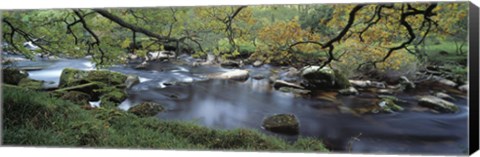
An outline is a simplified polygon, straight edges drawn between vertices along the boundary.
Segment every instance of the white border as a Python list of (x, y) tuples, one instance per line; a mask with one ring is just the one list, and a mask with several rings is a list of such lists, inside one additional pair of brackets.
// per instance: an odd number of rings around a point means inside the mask
[[(148, 7), (157, 6), (190, 6), (223, 5), (243, 5), (248, 4), (248, 5), (271, 4), (301, 4), (324, 3), (357, 3), (380, 2), (410, 2), (433, 1), (431, 0), (232, 0), (228, 1), (220, 0), (172, 0), (169, 1), (165, 0), (65, 0), (65, 2), (60, 2), (57, 0), (13, 0), (7, 3), (2, 3), (0, 6), (0, 10), (21, 9), (40, 9), (63, 8), (82, 8), (105, 7), (143, 7), (150, 6)], [(446, 2), (451, 1), (460, 1), (458, 0), (434, 0), (437, 1), (442, 1)]]
[[(65, 8), (88, 8), (111, 7), (144, 7), (167, 6), (197, 6), (220, 5), (237, 5), (282, 4), (301, 4), (324, 3), (357, 3), (380, 2), (424, 2), (433, 0), (339, 0), (263, 0), (232, 0), (228, 1), (216, 0), (132, 0), (65, 0), (61, 2), (58, 0), (12, 0), (9, 2), (0, 2), (0, 10), (25, 9), (42, 9)], [(0, 152), (1, 156), (22, 156), (39, 157), (43, 156), (54, 157), (61, 157), (70, 156), (74, 157), (107, 156), (123, 157), (124, 156), (156, 157), (163, 156), (171, 157), (186, 156), (227, 156), (231, 157), (256, 156), (273, 156), (278, 157), (291, 156), (289, 157), (298, 156), (304, 157), (315, 156), (337, 156), (346, 157), (357, 156), (361, 157), (384, 156), (400, 156), (398, 155), (370, 155), (356, 154), (352, 155), (348, 154), (328, 153), (321, 154), (317, 153), (277, 153), (255, 152), (231, 152), (209, 151), (187, 151), (165, 150), (151, 150), (129, 149), (99, 149), (77, 148), (58, 148), (36, 147), (10, 147), (0, 146)], [(478, 6), (480, 6), (480, 0), (470, 0)], [(479, 151), (473, 156), (480, 156)], [(437, 1), (453, 1), (451, 0), (434, 0)], [(411, 157), (416, 156), (407, 155)], [(419, 157), (426, 157), (424, 155)]]

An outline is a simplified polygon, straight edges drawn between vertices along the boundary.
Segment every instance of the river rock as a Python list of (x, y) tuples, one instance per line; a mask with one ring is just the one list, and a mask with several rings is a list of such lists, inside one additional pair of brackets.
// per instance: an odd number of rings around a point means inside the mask
[(100, 99), (103, 101), (101, 102), (109, 101), (118, 104), (122, 102), (126, 99), (127, 99), (127, 94), (124, 90), (116, 89), (112, 89), (107, 93), (103, 94)]
[(355, 87), (363, 88), (370, 87), (368, 86), (372, 83), (368, 80), (349, 80), (350, 84), (354, 86)]
[(377, 92), (379, 94), (393, 95), (394, 93), (395, 92), (391, 89), (378, 89)]
[(152, 52), (148, 52), (147, 56), (147, 60), (150, 61), (160, 60), (161, 61), (167, 59), (175, 58), (176, 57), (176, 53), (173, 51), (156, 51)]
[(459, 90), (464, 92), (468, 92), (469, 88), (469, 86), (470, 85), (466, 84), (464, 85), (463, 85), (458, 88)]
[(341, 74), (336, 70), (326, 67), (320, 68), (320, 66), (306, 66), (308, 67), (304, 67), (301, 71), (301, 75), (303, 79), (304, 77), (305, 82), (302, 84), (308, 89), (342, 89), (346, 88), (350, 86), (350, 84), (346, 77)]
[(147, 65), (147, 62), (145, 61), (135, 66), (134, 69), (141, 70), (146, 69)]
[(419, 99), (419, 105), (435, 110), (442, 113), (453, 113), (457, 111), (458, 111), (458, 107), (454, 104), (448, 101), (438, 98), (434, 96), (424, 96)]
[(379, 82), (367, 80), (348, 80), (350, 84), (354, 86), (354, 87), (363, 88), (386, 88), (386, 84), (383, 82)]
[(121, 73), (105, 70), (100, 70), (86, 71), (75, 69), (67, 68), (62, 71), (59, 84), (60, 90), (63, 88), (68, 91), (72, 90), (79, 91), (90, 94), (92, 100), (99, 100), (100, 96), (107, 93), (111, 92), (116, 89), (122, 90), (122, 91), (126, 89), (127, 85), (133, 83), (131, 79), (128, 83), (127, 80), (128, 76)]
[(382, 112), (386, 112), (391, 113), (397, 111), (403, 111), (404, 109), (400, 106), (395, 103), (394, 100), (390, 99), (384, 99), (377, 105), (380, 107), (380, 111)]
[(289, 87), (281, 87), (277, 90), (279, 91), (287, 93), (291, 93), (295, 95), (295, 96), (299, 96), (306, 95), (310, 94), (312, 92), (309, 90), (301, 89)]
[(406, 90), (410, 90), (415, 88), (415, 84), (409, 80), (406, 76), (401, 76), (400, 79), (400, 83), (405, 89)]
[(244, 70), (237, 69), (229, 71), (223, 73), (217, 74), (208, 75), (207, 77), (209, 78), (216, 79), (227, 79), (240, 81), (244, 81), (248, 79), (249, 77), (249, 72), (248, 70)]
[(128, 77), (127, 75), (121, 73), (105, 70), (100, 70), (86, 71), (75, 69), (67, 68), (62, 71), (63, 72), (61, 73), (59, 86), (62, 87), (67, 87), (80, 84), (94, 82), (100, 82), (110, 86), (121, 86), (121, 85), (125, 86), (125, 83)]
[(161, 112), (165, 110), (163, 106), (159, 104), (152, 102), (144, 102), (138, 105), (134, 106), (127, 111), (130, 112), (140, 117), (147, 117), (154, 116), (159, 112)]
[(134, 75), (127, 75), (127, 77), (125, 81), (125, 85), (127, 89), (131, 88), (132, 86), (137, 84), (140, 83), (140, 80), (138, 76)]
[(290, 67), (287, 72), (286, 75), (288, 77), (295, 77), (299, 75), (299, 71), (295, 68), (294, 67)]
[(278, 89), (282, 87), (287, 87), (299, 89), (305, 89), (305, 88), (297, 84), (292, 83), (281, 80), (275, 80), (273, 84), (273, 87), (276, 89)]
[(453, 81), (443, 78), (442, 77), (434, 76), (433, 79), (435, 79), (438, 83), (448, 86), (452, 87), (456, 87), (457, 85), (458, 84)]
[(295, 135), (299, 133), (299, 122), (295, 115), (291, 114), (277, 114), (272, 116), (271, 116), (264, 119), (262, 123), (262, 127), (267, 130), (278, 133), (293, 135)]
[(434, 94), (436, 95), (435, 96), (442, 99), (450, 101), (455, 100), (454, 98), (447, 94), (442, 92), (438, 92)]
[(349, 87), (349, 88), (339, 90), (338, 93), (342, 94), (343, 95), (357, 95), (359, 94), (358, 90), (353, 87)]
[(241, 67), (241, 63), (236, 61), (226, 60), (228, 61), (225, 61), (220, 64), (222, 66), (220, 67), (229, 68), (237, 68)]
[(3, 82), (7, 84), (18, 85), (19, 82), (23, 79), (28, 77), (28, 73), (22, 70), (11, 68), (5, 68), (3, 69), (2, 70)]
[(263, 65), (263, 62), (258, 60), (256, 61), (252, 64), (254, 67), (259, 67)]
[(59, 98), (66, 100), (68, 100), (76, 104), (80, 105), (84, 105), (89, 104), (90, 96), (91, 95), (82, 92), (76, 91), (70, 91), (65, 93)]
[(265, 75), (259, 74), (255, 75), (251, 77), (256, 80), (260, 80), (265, 78)]

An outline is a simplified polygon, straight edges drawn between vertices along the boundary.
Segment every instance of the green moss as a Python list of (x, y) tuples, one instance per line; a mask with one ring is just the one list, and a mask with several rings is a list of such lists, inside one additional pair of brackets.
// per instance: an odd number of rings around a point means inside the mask
[(102, 93), (106, 93), (102, 95), (101, 98), (102, 101), (108, 101), (116, 103), (120, 103), (124, 101), (127, 97), (127, 93), (124, 91), (119, 89), (113, 88), (109, 88), (111, 89), (105, 88), (104, 89), (109, 89), (106, 91), (102, 91)]
[(100, 82), (110, 86), (125, 86), (122, 84), (124, 84), (128, 76), (117, 72), (102, 70), (85, 71), (81, 70), (68, 68), (65, 68), (62, 72), (59, 85), (61, 88), (66, 87), (74, 86), (87, 83), (96, 82)]
[(59, 86), (61, 88), (74, 86), (82, 84), (89, 83), (86, 81), (82, 79), (87, 76), (88, 72), (86, 71), (84, 71), (76, 69), (69, 68), (65, 68), (62, 72), (60, 77)]
[(351, 85), (349, 81), (340, 71), (336, 70), (334, 70), (335, 78), (336, 78), (335, 81), (335, 88), (342, 89), (344, 89), (350, 87)]
[(24, 78), (19, 81), (18, 86), (26, 88), (35, 90), (39, 90), (43, 89), (43, 85), (44, 81), (35, 80), (27, 78)]
[(127, 75), (126, 75), (116, 72), (104, 70), (93, 70), (95, 71), (90, 71), (85, 79), (91, 82), (101, 82), (111, 86), (120, 86), (124, 84), (127, 78)]
[(138, 116), (143, 117), (153, 116), (157, 114), (159, 112), (164, 111), (164, 109), (162, 105), (156, 103), (150, 102), (144, 102), (129, 109), (129, 113), (130, 112)]
[(70, 91), (65, 93), (59, 98), (66, 100), (68, 100), (76, 104), (82, 105), (89, 104), (89, 100), (91, 99), (90, 95), (82, 92), (76, 91)]

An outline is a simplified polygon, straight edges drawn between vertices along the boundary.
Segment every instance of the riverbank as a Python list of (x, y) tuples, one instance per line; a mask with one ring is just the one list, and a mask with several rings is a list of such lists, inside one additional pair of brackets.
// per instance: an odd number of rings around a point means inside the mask
[(80, 105), (54, 97), (48, 93), (29, 90), (15, 86), (3, 84), (3, 107), (4, 111), (3, 136), (3, 145), (40, 146), (76, 146), (102, 148), (143, 148), (166, 149), (211, 150), (267, 151), (307, 151), (324, 152), (328, 151), (319, 140), (308, 138), (300, 138), (291, 144), (275, 136), (268, 136), (253, 130), (245, 129), (223, 130), (203, 127), (190, 122), (170, 121), (161, 120), (152, 117), (140, 118), (131, 113), (114, 108), (101, 107), (88, 110), (82, 109)]

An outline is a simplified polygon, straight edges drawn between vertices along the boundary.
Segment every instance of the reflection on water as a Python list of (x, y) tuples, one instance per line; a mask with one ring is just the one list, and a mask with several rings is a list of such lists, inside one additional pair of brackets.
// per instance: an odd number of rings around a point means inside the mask
[[(416, 153), (439, 154), (464, 154), (467, 147), (467, 124), (468, 110), (466, 99), (458, 97), (454, 103), (460, 107), (460, 112), (453, 114), (439, 114), (427, 111), (421, 112), (409, 109), (417, 104), (415, 95), (402, 94), (401, 98), (409, 102), (403, 104), (407, 109), (399, 113), (359, 115), (339, 112), (339, 108), (349, 106), (359, 102), (354, 96), (336, 96), (337, 101), (344, 102), (344, 106), (326, 101), (307, 98), (295, 97), (291, 94), (279, 92), (272, 89), (268, 81), (270, 70), (275, 67), (264, 66), (259, 68), (247, 67), (250, 72), (251, 76), (259, 74), (264, 75), (265, 79), (256, 80), (251, 78), (244, 82), (239, 82), (227, 80), (206, 80), (200, 76), (206, 74), (220, 72), (229, 70), (218, 67), (197, 67), (181, 66), (165, 62), (149, 65), (146, 70), (138, 70), (128, 67), (117, 66), (109, 69), (116, 71), (140, 76), (141, 83), (134, 86), (129, 90), (129, 98), (118, 107), (125, 110), (134, 105), (147, 100), (164, 104), (168, 111), (158, 114), (158, 118), (163, 119), (193, 121), (199, 124), (213, 128), (231, 129), (236, 128), (253, 128), (268, 134), (272, 133), (261, 129), (261, 123), (264, 117), (279, 113), (293, 113), (300, 119), (300, 135), (322, 139), (330, 149), (341, 151), (385, 153)], [(30, 72), (30, 78), (57, 82), (62, 69), (68, 67), (90, 70), (94, 67), (85, 60), (62, 60), (51, 64), (43, 70)], [(298, 136), (291, 136), (277, 135), (289, 140), (293, 140)], [(171, 82), (195, 82), (184, 84), (175, 84)], [(351, 140), (357, 135), (359, 140)]]

